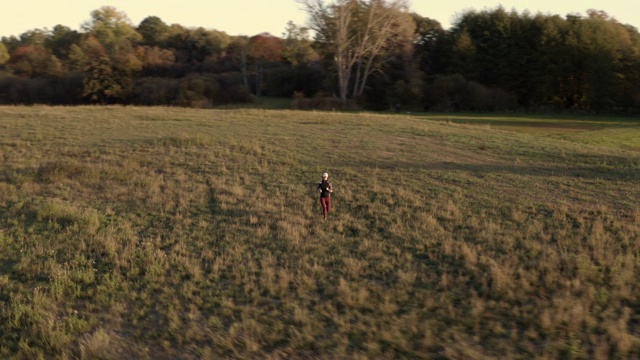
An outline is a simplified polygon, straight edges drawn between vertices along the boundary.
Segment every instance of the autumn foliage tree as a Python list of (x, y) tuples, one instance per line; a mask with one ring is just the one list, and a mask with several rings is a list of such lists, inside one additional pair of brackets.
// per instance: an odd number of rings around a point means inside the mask
[(309, 62), (318, 60), (318, 56), (313, 48), (313, 44), (310, 38), (310, 29), (306, 27), (301, 27), (289, 20), (285, 29), (285, 33), (283, 34), (282, 53), (283, 59), (294, 66), (308, 63)]
[(142, 61), (136, 56), (135, 45), (142, 40), (142, 36), (134, 28), (125, 14), (112, 7), (106, 6), (91, 12), (91, 20), (86, 22), (83, 26), (91, 35), (84, 41), (84, 53), (88, 55), (85, 70), (88, 75), (84, 82), (83, 95), (95, 102), (104, 103), (114, 100), (125, 98), (133, 88), (133, 74), (142, 69)]
[(10, 57), (10, 55), (7, 48), (4, 44), (5, 43), (0, 43), (0, 66), (4, 65), (9, 59)]
[(261, 96), (264, 84), (265, 68), (265, 64), (272, 62), (280, 62), (283, 58), (283, 43), (281, 39), (268, 33), (262, 33), (248, 39), (248, 51), (249, 59), (254, 62), (255, 86), (255, 92), (256, 96)]
[(26, 45), (16, 49), (8, 60), (7, 65), (14, 74), (27, 77), (39, 77), (60, 75), (62, 72), (62, 65), (59, 59), (52, 55), (48, 49), (38, 45)]

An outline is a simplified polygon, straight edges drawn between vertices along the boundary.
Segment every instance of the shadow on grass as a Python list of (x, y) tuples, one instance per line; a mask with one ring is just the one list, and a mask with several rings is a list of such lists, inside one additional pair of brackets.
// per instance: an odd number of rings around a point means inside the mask
[(566, 177), (587, 179), (634, 181), (640, 180), (640, 165), (611, 161), (600, 164), (588, 164), (569, 166), (543, 166), (527, 165), (473, 164), (457, 162), (416, 162), (399, 160), (395, 161), (391, 160), (379, 161), (369, 161), (358, 161), (354, 163), (344, 163), (339, 166), (370, 168), (377, 168), (383, 170), (410, 170), (415, 169), (429, 171), (467, 172), (482, 176), (490, 174), (507, 174), (540, 177)]
[(247, 216), (251, 212), (243, 210), (238, 207), (234, 206), (224, 210), (212, 184), (209, 184), (207, 207), (210, 214), (213, 218), (241, 218)]
[(640, 168), (629, 168), (609, 167), (605, 165), (599, 166), (583, 166), (563, 167), (557, 166), (553, 167), (535, 166), (507, 165), (487, 165), (469, 164), (449, 163), (445, 163), (427, 164), (426, 166), (431, 169), (446, 171), (464, 171), (479, 174), (495, 174), (504, 173), (508, 174), (541, 177), (565, 177), (587, 179), (614, 180), (630, 181), (640, 179)]

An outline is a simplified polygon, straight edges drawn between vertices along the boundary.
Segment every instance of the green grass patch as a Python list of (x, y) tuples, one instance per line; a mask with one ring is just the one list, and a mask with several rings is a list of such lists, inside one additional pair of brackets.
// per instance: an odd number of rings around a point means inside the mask
[[(280, 110), (105, 107), (34, 107), (0, 107), (0, 358), (179, 358), (470, 358), (631, 358), (640, 356), (640, 210), (640, 154), (636, 136), (640, 123), (632, 119), (505, 117), (347, 113)], [(335, 189), (330, 219), (323, 221), (315, 185), (323, 171), (328, 171)]]
[(465, 114), (456, 115), (448, 114), (424, 114), (416, 116), (423, 116), (429, 119), (434, 120), (455, 123), (491, 127), (502, 130), (542, 135), (563, 134), (578, 132), (585, 132), (616, 128), (626, 129), (628, 128), (637, 129), (640, 122), (639, 118), (621, 117), (585, 116), (580, 117), (574, 116), (552, 116), (554, 117), (539, 115), (532, 116), (512, 115), (487, 115)]

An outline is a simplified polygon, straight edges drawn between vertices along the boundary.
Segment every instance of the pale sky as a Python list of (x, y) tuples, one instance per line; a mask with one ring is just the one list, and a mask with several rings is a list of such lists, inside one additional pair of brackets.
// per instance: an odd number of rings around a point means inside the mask
[[(274, 35), (281, 36), (289, 20), (301, 26), (306, 23), (306, 14), (295, 0), (104, 0), (12, 0), (3, 5), (0, 14), (0, 37), (13, 35), (18, 36), (26, 31), (34, 29), (50, 29), (59, 24), (78, 30), (83, 22), (90, 19), (90, 12), (103, 6), (112, 6), (127, 14), (132, 23), (136, 26), (147, 16), (157, 16), (169, 25), (175, 23), (188, 27), (202, 27), (226, 32), (230, 35), (253, 35), (263, 32), (269, 32)], [(532, 14), (540, 13), (564, 16), (568, 14), (586, 15), (588, 9), (602, 10), (620, 22), (640, 29), (640, 12), (634, 0), (512, 0), (508, 1), (484, 0), (446, 0), (442, 1), (422, 0), (412, 0), (412, 10), (420, 15), (439, 21), (445, 29), (449, 27), (458, 13), (471, 9), (479, 11), (492, 10), (501, 5), (508, 11), (514, 9), (520, 13), (527, 10)]]

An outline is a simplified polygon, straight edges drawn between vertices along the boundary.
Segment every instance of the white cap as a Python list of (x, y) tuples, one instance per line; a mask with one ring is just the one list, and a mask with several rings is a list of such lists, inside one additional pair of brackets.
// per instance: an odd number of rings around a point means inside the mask
[(328, 177), (328, 173), (326, 172), (325, 171), (322, 175), (323, 179), (325, 177)]

